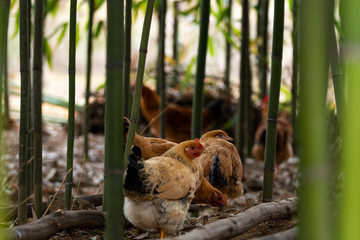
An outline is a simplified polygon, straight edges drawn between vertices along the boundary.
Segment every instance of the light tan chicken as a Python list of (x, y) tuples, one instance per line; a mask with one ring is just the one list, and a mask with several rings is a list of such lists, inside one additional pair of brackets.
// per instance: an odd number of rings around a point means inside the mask
[(149, 159), (146, 161), (143, 160), (140, 147), (133, 146), (133, 153), (129, 156), (129, 163), (126, 170), (124, 186), (125, 192), (124, 213), (126, 218), (134, 225), (142, 229), (151, 229), (160, 230), (160, 237), (163, 238), (165, 233), (170, 234), (177, 234), (183, 227), (191, 201), (194, 198), (196, 189), (200, 186), (202, 180), (201, 166), (197, 159), (204, 151), (202, 144), (197, 139), (183, 142), (173, 147), (160, 156)]
[(231, 142), (233, 139), (227, 135), (223, 130), (214, 130), (208, 132), (201, 137), (200, 140), (206, 150), (206, 152), (199, 157), (199, 161), (202, 165), (204, 170), (204, 176), (210, 183), (213, 186), (228, 196), (229, 199), (233, 199), (239, 196), (243, 193), (243, 186), (242, 182), (243, 170), (241, 159), (235, 146)]
[[(135, 133), (134, 140), (134, 146), (140, 147), (142, 154), (143, 159), (146, 160), (151, 158), (156, 157), (161, 155), (174, 146), (178, 143), (171, 142), (161, 138), (145, 137)], [(200, 186), (195, 193), (195, 197), (192, 202), (194, 204), (208, 204), (214, 207), (221, 207), (228, 206), (227, 202), (227, 198), (224, 196), (222, 192), (215, 188), (203, 177)], [(124, 117), (125, 131), (128, 129), (129, 121), (126, 117), (125, 119)], [(203, 176), (203, 170), (201, 167), (201, 176)]]

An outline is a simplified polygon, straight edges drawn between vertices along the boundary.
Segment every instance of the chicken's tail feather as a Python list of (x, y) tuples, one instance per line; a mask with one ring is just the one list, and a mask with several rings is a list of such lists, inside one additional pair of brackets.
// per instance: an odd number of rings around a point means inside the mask
[(127, 166), (126, 174), (124, 184), (124, 188), (128, 190), (133, 190), (137, 191), (141, 193), (146, 193), (146, 189), (143, 185), (143, 183), (139, 173), (140, 170), (144, 168), (144, 161), (142, 157), (141, 149), (139, 147), (135, 146), (132, 149), (132, 153), (128, 158), (129, 162)]
[(215, 155), (213, 158), (213, 163), (210, 175), (210, 184), (214, 186), (219, 185), (227, 186), (228, 184), (226, 180), (222, 177), (221, 170), (220, 171), (221, 166), (219, 156), (220, 155), (216, 154)]

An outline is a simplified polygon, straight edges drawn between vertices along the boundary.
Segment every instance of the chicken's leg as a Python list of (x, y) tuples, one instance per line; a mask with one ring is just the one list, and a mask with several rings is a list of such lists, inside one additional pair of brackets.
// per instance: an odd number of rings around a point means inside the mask
[(160, 239), (163, 239), (164, 237), (164, 229), (162, 228), (160, 228)]

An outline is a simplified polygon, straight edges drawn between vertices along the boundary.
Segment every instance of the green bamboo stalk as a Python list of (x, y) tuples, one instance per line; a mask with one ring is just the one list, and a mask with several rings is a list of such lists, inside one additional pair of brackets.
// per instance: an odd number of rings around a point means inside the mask
[(123, 192), (123, 174), (125, 170), (126, 161), (123, 158), (123, 147), (121, 147), (124, 141), (124, 127), (122, 118), (124, 114), (124, 110), (122, 102), (123, 98), (124, 86), (123, 80), (124, 66), (124, 0), (109, 0), (107, 3), (107, 36), (106, 53), (106, 82), (105, 127), (105, 157), (104, 180), (104, 207), (107, 212), (106, 225), (106, 239), (118, 239), (122, 237), (124, 232), (123, 203), (124, 199)]
[[(0, 86), (2, 86), (3, 81), (7, 81), (7, 67), (6, 63), (7, 59), (7, 36), (9, 17), (10, 0), (3, 0), (1, 1), (0, 2), (0, 53)], [(2, 155), (2, 129), (3, 119), (1, 114), (0, 119), (0, 158)], [(2, 99), (2, 95), (3, 93), (2, 89), (0, 89), (0, 99)], [(0, 114), (2, 111), (2, 104), (0, 104)]]
[[(10, 0), (4, 0), (2, 6), (3, 4), (4, 18), (5, 22), (3, 27), (1, 27), (5, 32), (4, 46), (3, 51), (4, 49), (4, 59), (3, 74), (0, 74), (3, 78), (3, 82), (4, 90), (3, 88), (4, 100), (4, 114), (2, 119), (4, 128), (8, 130), (11, 126), (11, 122), (9, 105), (8, 82), (8, 55), (7, 53), (8, 49), (7, 44), (8, 46), (8, 34), (9, 18), (10, 4)], [(1, 133), (0, 135), (0, 147), (1, 145)], [(1, 123), (0, 126), (2, 126)], [(0, 151), (1, 153), (1, 148)]]
[(178, 84), (179, 80), (178, 67), (178, 14), (178, 8), (179, 0), (178, 2), (177, 0), (173, 2), (174, 19), (173, 20), (173, 36), (172, 55), (175, 62), (174, 68), (173, 71), (173, 75), (172, 86), (174, 87)]
[(44, 0), (35, 0), (35, 12), (34, 37), (33, 70), (33, 109), (34, 113), (33, 117), (34, 129), (34, 183), (35, 205), (35, 212), (38, 218), (40, 218), (42, 213), (42, 67), (43, 63), (42, 59), (43, 41), (44, 12)]
[(343, 35), (343, 41), (342, 46), (345, 65), (346, 77), (346, 84), (347, 100), (346, 104), (343, 129), (344, 129), (343, 147), (344, 153), (344, 182), (340, 206), (339, 229), (339, 233), (336, 239), (355, 239), (360, 233), (360, 229), (358, 224), (360, 221), (360, 208), (359, 204), (360, 197), (360, 193), (356, 190), (360, 184), (359, 177), (360, 164), (359, 159), (360, 149), (357, 141), (360, 131), (360, 107), (359, 109), (360, 96), (359, 92), (360, 86), (360, 56), (357, 51), (360, 47), (360, 30), (357, 23), (360, 21), (360, 16), (358, 10), (360, 7), (360, 1), (345, 0), (340, 2), (340, 8), (344, 12), (341, 16)]
[(336, 105), (338, 122), (339, 124), (341, 130), (342, 128), (343, 124), (343, 110), (345, 98), (344, 97), (344, 83), (343, 83), (341, 67), (338, 50), (338, 46), (336, 37), (335, 33), (335, 29), (333, 26), (331, 33), (331, 48), (330, 63), (332, 75), (334, 89)]
[(268, 56), (267, 52), (268, 48), (267, 46), (268, 38), (267, 40), (268, 30), (268, 15), (269, 1), (267, 0), (259, 0), (258, 19), (258, 37), (259, 41), (258, 60), (259, 75), (260, 89), (260, 97), (261, 99), (265, 97), (266, 96), (268, 91), (267, 86), (267, 80), (268, 60)]
[(274, 34), (273, 35), (271, 73), (270, 85), (269, 104), (267, 118), (267, 122), (265, 146), (265, 154), (264, 173), (262, 197), (262, 201), (272, 201), (273, 195), (273, 189), (274, 167), (275, 163), (276, 141), (276, 135), (278, 111), (280, 87), (281, 83), (282, 64), (283, 46), (284, 18), (284, 0), (275, 0), (274, 15), (275, 17), (273, 25)]
[(203, 120), (202, 112), (204, 99), (203, 95), (204, 87), (205, 72), (206, 62), (207, 47), (208, 37), (209, 19), (210, 11), (210, 0), (201, 0), (200, 5), (200, 33), (198, 45), (197, 62), (196, 72), (195, 79), (195, 88), (193, 98), (192, 119), (192, 123), (191, 128), (192, 138), (199, 138), (202, 133), (202, 118)]
[(297, 135), (297, 123), (298, 89), (298, 36), (298, 0), (293, 0), (293, 7), (292, 11), (293, 19), (292, 40), (293, 46), (293, 51), (292, 56), (293, 54), (292, 70), (293, 68), (292, 77), (292, 83), (291, 92), (292, 96), (291, 103), (291, 120), (293, 131), (293, 149), (296, 154), (297, 150), (297, 146), (298, 144)]
[[(226, 43), (225, 56), (225, 73), (224, 82), (226, 89), (226, 90), (229, 94), (231, 89), (230, 86), (230, 81), (231, 61), (231, 43), (225, 38)], [(231, 19), (232, 15), (232, 4), (233, 0), (227, 0), (228, 15), (227, 16), (226, 22), (227, 32), (228, 36), (232, 36), (232, 23)]]
[[(70, 5), (69, 44), (69, 63), (68, 67), (69, 83), (69, 97), (68, 120), (68, 130), (67, 153), (67, 163), (66, 170), (68, 171), (73, 168), (73, 162), (74, 140), (74, 126), (75, 116), (74, 118), (75, 110), (75, 96), (76, 64), (76, 26), (77, 4), (77, 0), (71, 0)], [(69, 210), (71, 205), (71, 199), (73, 183), (73, 171), (66, 177), (65, 199), (64, 205), (65, 209)]]
[[(2, 86), (3, 79), (4, 81), (5, 79), (7, 74), (6, 70), (7, 46), (7, 39), (8, 23), (10, 3), (10, 0), (0, 0), (0, 86)], [(2, 125), (3, 117), (1, 113), (0, 115), (0, 161), (1, 165), (3, 165), (2, 152)], [(0, 169), (0, 178), (1, 180), (5, 179), (6, 176), (4, 172), (4, 169)], [(5, 199), (4, 194), (0, 192), (0, 198), (5, 205), (7, 202)], [(2, 88), (0, 88), (0, 99), (2, 99)], [(2, 111), (2, 104), (0, 104), (0, 114)], [(0, 239), (4, 239), (7, 237), (1, 236)], [(0, 218), (2, 218), (4, 214), (0, 214)]]
[(300, 1), (299, 10), (299, 51), (300, 89), (299, 98), (300, 102), (299, 123), (299, 143), (301, 147), (300, 158), (300, 201), (299, 205), (300, 219), (299, 239), (331, 239), (329, 225), (329, 213), (328, 174), (327, 167), (329, 163), (326, 158), (327, 141), (326, 136), (325, 120), (326, 108), (326, 99), (329, 65), (330, 41), (330, 37), (333, 15), (333, 1), (321, 0), (323, 1)]
[(84, 112), (83, 134), (84, 138), (84, 155), (85, 159), (88, 159), (88, 155), (89, 145), (88, 141), (89, 119), (89, 100), (90, 96), (91, 76), (91, 71), (92, 49), (92, 30), (93, 26), (94, 4), (94, 0), (88, 0), (89, 6), (89, 14), (88, 27), (87, 58), (86, 79), (85, 101)]
[(240, 74), (240, 94), (238, 108), (239, 119), (237, 129), (237, 133), (238, 139), (237, 146), (241, 158), (244, 159), (249, 152), (250, 144), (250, 132), (249, 123), (250, 125), (249, 116), (250, 118), (249, 109), (251, 93), (250, 94), (251, 88), (250, 80), (251, 82), (250, 69), (249, 46), (249, 0), (242, 0), (242, 20), (241, 27), (242, 31), (241, 42), (241, 51)]
[(131, 38), (132, 16), (132, 0), (126, 0), (126, 4), (125, 23), (125, 45), (124, 66), (124, 90), (125, 88), (124, 95), (124, 115), (127, 117), (131, 116), (130, 115), (130, 100), (129, 102), (130, 96), (129, 92), (130, 94), (131, 68)]
[(139, 118), (140, 101), (141, 97), (142, 87), (146, 58), (148, 43), (152, 17), (154, 5), (154, 0), (148, 0), (146, 9), (145, 16), (142, 33), (141, 38), (139, 53), (138, 67), (136, 77), (136, 81), (133, 101), (129, 129), (127, 137), (125, 152), (124, 156), (125, 160), (130, 154), (131, 148), (133, 144), (137, 122)]
[[(26, 123), (27, 135), (27, 149), (26, 154), (27, 164), (26, 168), (27, 174), (26, 172), (27, 180), (27, 197), (29, 197), (33, 192), (34, 167), (33, 154), (34, 141), (33, 140), (33, 125), (32, 118), (33, 114), (32, 103), (32, 96), (31, 94), (32, 90), (31, 71), (29, 73), (28, 90), (26, 93), (26, 97), (28, 102), (28, 107), (27, 111), (28, 111)], [(28, 0), (28, 22), (27, 20), (28, 28), (28, 40), (29, 52), (28, 54), (30, 66), (31, 66), (31, 41), (32, 33), (31, 26), (32, 28), (31, 17), (31, 9), (32, 7), (31, 0)], [(28, 199), (28, 203), (32, 203), (32, 199)]]
[[(159, 34), (158, 57), (158, 65), (157, 67), (158, 73), (157, 79), (159, 87), (160, 102), (159, 111), (161, 113), (163, 113), (165, 108), (165, 100), (166, 102), (165, 96), (166, 98), (165, 87), (166, 83), (165, 82), (166, 78), (165, 73), (165, 35), (166, 19), (167, 1), (165, 0), (161, 0), (160, 2), (159, 17)], [(159, 117), (159, 124), (160, 136), (161, 138), (165, 138), (165, 114), (161, 114)]]
[(28, 26), (29, 28), (28, 19), (29, 8), (28, 1), (20, 1), (20, 45), (20, 64), (21, 86), (20, 114), (19, 145), (19, 162), (18, 185), (18, 218), (19, 222), (25, 222), (27, 217), (26, 208), (26, 196), (27, 192), (26, 182), (27, 142), (27, 125), (29, 104), (27, 96), (29, 83), (30, 79), (30, 71), (29, 50), (30, 48), (28, 38)]

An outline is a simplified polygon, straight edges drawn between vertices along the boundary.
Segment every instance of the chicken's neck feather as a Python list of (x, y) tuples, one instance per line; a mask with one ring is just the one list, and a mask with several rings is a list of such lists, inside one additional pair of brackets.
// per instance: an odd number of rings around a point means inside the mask
[(197, 171), (197, 167), (192, 165), (187, 158), (183, 156), (175, 151), (170, 151), (170, 150), (166, 152), (162, 155), (162, 156), (171, 158), (179, 162), (188, 167), (192, 170), (193, 173)]

